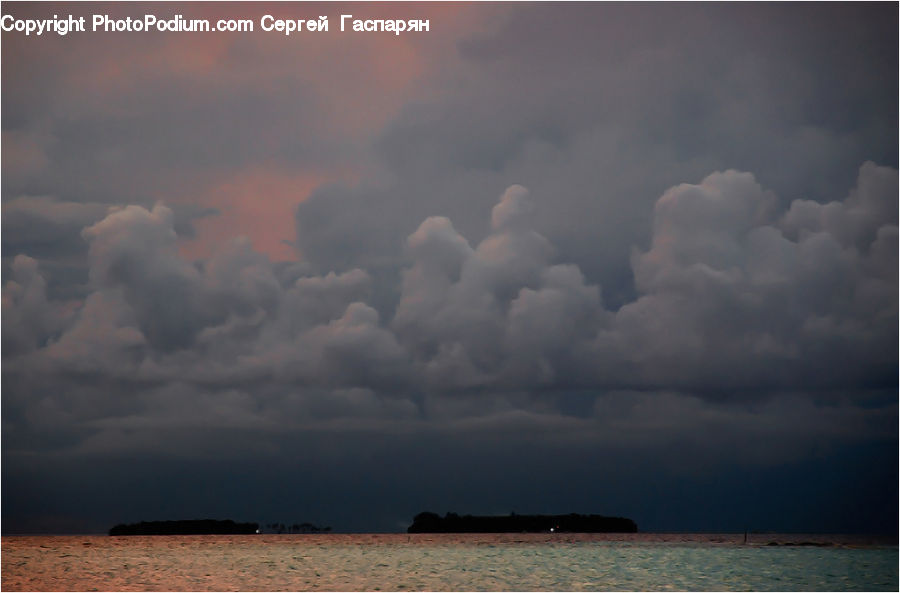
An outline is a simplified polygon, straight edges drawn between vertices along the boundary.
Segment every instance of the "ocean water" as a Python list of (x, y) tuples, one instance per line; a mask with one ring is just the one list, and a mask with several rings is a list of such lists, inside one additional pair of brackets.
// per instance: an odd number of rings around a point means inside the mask
[(540, 590), (563, 591), (594, 590), (898, 590), (898, 541), (846, 536), (751, 535), (749, 544), (743, 544), (743, 535), (625, 534), (331, 534), (321, 535), (191, 536), (6, 536), (2, 538), (2, 589), (8, 591), (29, 590), (104, 590), (267, 591), (338, 590), (397, 591), (416, 590)]

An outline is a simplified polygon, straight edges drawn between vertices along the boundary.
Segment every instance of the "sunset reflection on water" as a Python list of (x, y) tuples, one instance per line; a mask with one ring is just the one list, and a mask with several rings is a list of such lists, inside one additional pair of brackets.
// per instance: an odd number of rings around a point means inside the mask
[(2, 586), (4, 590), (187, 590), (559, 590), (764, 589), (887, 590), (897, 588), (897, 540), (858, 536), (750, 534), (750, 545), (743, 545), (744, 534), (375, 534), (108, 537), (104, 536), (37, 536), (3, 537)]

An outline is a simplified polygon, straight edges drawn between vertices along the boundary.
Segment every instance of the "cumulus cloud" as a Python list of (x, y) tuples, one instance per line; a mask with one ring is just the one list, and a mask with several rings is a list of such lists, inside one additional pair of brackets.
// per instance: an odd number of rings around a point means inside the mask
[(534, 209), (529, 198), (529, 193), (527, 189), (519, 185), (512, 185), (505, 191), (497, 205), (492, 209), (491, 220), (492, 229), (496, 232), (522, 225), (526, 215)]
[(6, 355), (22, 353), (46, 346), (49, 340), (62, 329), (66, 321), (67, 316), (63, 308), (48, 301), (46, 289), (47, 283), (39, 268), (38, 262), (27, 255), (19, 255), (14, 258), (12, 265), (12, 278), (3, 285), (2, 308), (4, 321), (3, 338), (3, 350)]
[(39, 454), (69, 458), (133, 455), (214, 460), (291, 459), (315, 448), (346, 464), (351, 451), (365, 458), (372, 442), (389, 439), (391, 456), (417, 456), (403, 443), (416, 438), (416, 448), (490, 449), (497, 463), (519, 464), (522, 446), (558, 453), (650, 460), (668, 472), (692, 476), (734, 464), (757, 469), (796, 463), (821, 453), (821, 446), (847, 449), (896, 437), (897, 283), (897, 170), (865, 163), (845, 201), (823, 203), (796, 200), (786, 205), (751, 174), (728, 170), (667, 189), (656, 202), (649, 245), (633, 250), (631, 261), (637, 296), (617, 309), (604, 304), (603, 290), (534, 228), (530, 215), (545, 197), (515, 185), (502, 192), (490, 215), (490, 232), (474, 246), (447, 217), (430, 216), (408, 235), (395, 308), (386, 315), (371, 305), (374, 272), (359, 268), (317, 274), (304, 264), (279, 269), (241, 237), (223, 244), (205, 261), (191, 262), (179, 252), (172, 211), (164, 206), (116, 208), (81, 233), (88, 246), (89, 294), (75, 306), (49, 298), (39, 263), (24, 254), (15, 258), (3, 289), (4, 427), (9, 458)]
[(56, 341), (47, 347), (46, 360), (38, 361), (37, 368), (42, 368), (51, 373), (57, 372), (114, 377), (126, 377), (134, 373), (141, 361), (147, 354), (147, 341), (144, 334), (139, 328), (135, 313), (119, 291), (98, 291), (89, 295), (79, 310), (72, 326)]
[(435, 386), (457, 387), (485, 381), (489, 384), (497, 379), (506, 356), (504, 352), (505, 329), (512, 302), (524, 288), (540, 288), (553, 251), (547, 239), (532, 230), (522, 220), (530, 206), (527, 189), (512, 185), (501, 197), (492, 214), (493, 231), (474, 250), (446, 218), (429, 218), (407, 239), (413, 265), (404, 272), (402, 291), (392, 326), (426, 370), (426, 381)]
[(89, 260), (90, 278), (93, 285), (102, 290), (121, 290), (125, 299), (134, 311), (141, 330), (154, 346), (165, 349), (187, 347), (192, 343), (197, 331), (222, 314), (210, 305), (210, 299), (199, 272), (193, 265), (179, 257), (172, 211), (158, 203), (151, 211), (138, 206), (130, 206), (113, 212), (102, 220), (84, 230), (83, 235), (89, 244)]
[(3, 202), (3, 245), (6, 252), (11, 248), (25, 251), (34, 256), (45, 257), (50, 256), (63, 257), (84, 251), (85, 245), (79, 234), (83, 228), (101, 219), (106, 215), (107, 205), (95, 203), (67, 202), (48, 196), (20, 196)]
[(897, 171), (867, 163), (861, 167), (856, 187), (845, 201), (821, 205), (795, 200), (785, 214), (772, 210), (773, 197), (762, 190), (752, 175), (728, 171), (711, 175), (698, 185), (682, 185), (669, 189), (656, 204), (652, 248), (635, 254), (632, 261), (640, 297), (617, 311), (614, 334), (602, 338), (632, 345), (632, 359), (645, 369), (643, 377), (655, 377), (659, 384), (687, 384), (697, 387), (791, 384), (846, 385), (866, 379), (884, 384), (894, 379), (884, 373), (897, 361), (892, 326), (897, 322), (896, 249), (883, 249), (897, 229), (896, 205)]
[[(668, 189), (656, 203), (650, 249), (635, 251), (632, 258), (637, 298), (614, 312), (603, 307), (600, 287), (588, 283), (576, 265), (552, 262), (553, 249), (545, 238), (512, 218), (524, 211), (528, 193), (518, 185), (508, 189), (494, 210), (493, 231), (473, 250), (445, 218), (427, 219), (407, 241), (414, 264), (404, 272), (403, 288), (392, 326), (419, 362), (434, 389), (461, 387), (526, 388), (532, 385), (659, 388), (678, 385), (717, 399), (782, 386), (834, 389), (860, 382), (889, 385), (896, 346), (892, 337), (896, 318), (896, 209), (897, 171), (867, 163), (861, 167), (857, 184), (845, 201), (821, 205), (797, 201), (781, 212), (777, 196), (761, 187), (752, 174), (729, 171), (711, 174), (697, 185), (683, 184)], [(805, 225), (798, 223), (798, 209), (808, 213)]]
[(150, 381), (187, 381), (217, 389), (233, 383), (263, 382), (258, 392), (303, 394), (308, 390), (365, 389), (379, 397), (421, 400), (468, 394), (475, 401), (507, 397), (514, 407), (564, 406), (566, 390), (591, 390), (591, 399), (613, 389), (678, 389), (717, 401), (753, 401), (780, 389), (828, 391), (881, 388), (892, 383), (896, 360), (897, 280), (897, 170), (865, 163), (846, 201), (821, 204), (797, 199), (786, 208), (748, 172), (715, 172), (696, 184), (680, 184), (664, 192), (655, 205), (650, 247), (634, 250), (631, 260), (638, 295), (615, 311), (604, 304), (601, 287), (588, 281), (578, 265), (560, 260), (557, 249), (528, 222), (535, 200), (523, 186), (509, 186), (491, 211), (491, 232), (473, 248), (447, 217), (428, 217), (409, 235), (396, 308), (387, 318), (365, 301), (371, 296), (372, 275), (361, 269), (321, 275), (280, 276), (268, 259), (241, 238), (225, 244), (206, 262), (190, 263), (178, 251), (172, 211), (160, 204), (149, 210), (136, 206), (111, 211), (104, 219), (86, 228), (92, 292), (67, 323), (47, 296), (35, 260), (20, 255), (4, 291), (6, 356), (29, 354), (33, 368), (124, 375), (125, 368)]
[(341, 274), (330, 272), (323, 276), (305, 276), (297, 279), (291, 287), (285, 291), (282, 303), (277, 331), (284, 331), (293, 337), (302, 331), (319, 324), (330, 322), (339, 318), (351, 303), (363, 301), (370, 291), (371, 279), (368, 273), (357, 268)]
[(888, 167), (881, 167), (871, 162), (865, 162), (860, 169), (856, 186), (845, 201), (822, 204), (809, 200), (794, 200), (779, 226), (794, 239), (802, 239), (816, 233), (826, 233), (844, 248), (855, 247), (858, 252), (868, 252), (880, 231), (894, 226), (898, 216), (898, 206), (896, 196), (898, 185), (896, 171)]
[(618, 308), (604, 303), (604, 290), (536, 228), (532, 216), (550, 196), (513, 185), (500, 194), (492, 210), (484, 210), (487, 234), (474, 243), (445, 216), (430, 216), (408, 232), (394, 308), (372, 306), (378, 266), (321, 272), (304, 261), (288, 268), (275, 265), (244, 238), (225, 242), (206, 260), (190, 261), (179, 252), (173, 212), (165, 206), (116, 208), (83, 230), (89, 269), (88, 295), (76, 304), (48, 297), (45, 274), (35, 259), (18, 255), (3, 290), (4, 437), (7, 459), (96, 459), (118, 455), (199, 460), (292, 460), (325, 455), (343, 469), (372, 456), (372, 443), (385, 443), (381, 454), (418, 464), (437, 450), (453, 450), (463, 474), (488, 450), (495, 463), (522, 469), (523, 450), (563, 476), (579, 475), (571, 460), (585, 455), (619, 477), (613, 457), (684, 476), (736, 465), (758, 471), (815, 458), (826, 447), (847, 451), (896, 439), (897, 281), (897, 170), (865, 163), (846, 199), (829, 203), (787, 200), (764, 187), (753, 174), (727, 170), (669, 188), (658, 197), (646, 247), (634, 247), (630, 261), (637, 295)]

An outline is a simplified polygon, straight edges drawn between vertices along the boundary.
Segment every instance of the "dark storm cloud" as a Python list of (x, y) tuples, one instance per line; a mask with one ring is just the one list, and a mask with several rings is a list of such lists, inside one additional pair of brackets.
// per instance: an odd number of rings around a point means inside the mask
[[(47, 295), (58, 300), (74, 300), (84, 298), (89, 290), (86, 261), (88, 245), (82, 236), (83, 229), (104, 218), (110, 205), (90, 202), (64, 201), (46, 196), (21, 196), (4, 201), (2, 213), (3, 273), (7, 278), (13, 275), (14, 258), (19, 254), (27, 254), (39, 262), (43, 270)], [(173, 209), (174, 227), (179, 237), (190, 238), (195, 236), (194, 221), (215, 214), (213, 210), (192, 205), (176, 205)]]
[[(392, 399), (407, 399), (425, 420), (446, 410), (443, 397), (469, 400), (450, 417), (504, 414), (503, 410), (533, 410), (536, 422), (566, 389), (589, 390), (589, 398), (620, 389), (682, 389), (700, 401), (767, 402), (775, 390), (804, 392), (831, 403), (872, 400), (872, 391), (891, 387), (896, 356), (897, 282), (896, 170), (867, 163), (860, 170), (858, 183), (845, 201), (822, 204), (797, 200), (786, 209), (749, 174), (730, 171), (711, 174), (699, 184), (673, 186), (656, 201), (651, 248), (631, 256), (639, 297), (614, 312), (603, 305), (601, 287), (587, 281), (577, 265), (560, 261), (550, 241), (531, 228), (534, 198), (523, 186), (509, 186), (492, 210), (490, 233), (473, 248), (446, 217), (429, 217), (409, 237), (398, 306), (388, 319), (366, 303), (371, 277), (363, 270), (304, 276), (284, 286), (267, 258), (239, 240), (226, 245), (203, 265), (192, 264), (176, 252), (172, 212), (164, 206), (117, 209), (82, 232), (88, 243), (92, 293), (74, 314), (47, 299), (37, 262), (23, 255), (14, 262), (15, 277), (5, 287), (6, 336), (21, 355), (10, 375), (25, 376), (38, 370), (46, 377), (133, 376), (137, 385), (178, 385), (198, 395), (156, 400), (157, 388), (117, 395), (144, 418), (158, 406), (200, 421), (206, 408), (263, 419), (296, 401), (336, 392), (335, 418), (346, 412), (341, 400), (361, 397), (389, 415)], [(117, 423), (109, 418), (94, 429)]]
[[(867, 382), (886, 387), (893, 383), (896, 358), (892, 325), (897, 312), (896, 267), (897, 171), (866, 163), (861, 169), (857, 187), (846, 201), (822, 205), (796, 200), (781, 217), (770, 212), (776, 198), (761, 188), (750, 175), (731, 171), (707, 177), (699, 186), (681, 185), (667, 191), (656, 204), (652, 248), (633, 257), (637, 288), (644, 296), (620, 309), (617, 315), (629, 343), (648, 364), (644, 377), (658, 376), (662, 384), (674, 385), (689, 374), (691, 384), (706, 374), (710, 386), (789, 385), (794, 382), (845, 387)], [(833, 225), (834, 233), (821, 228), (831, 211), (837, 215)], [(809, 216), (800, 224), (796, 214), (809, 208)], [(646, 328), (646, 319), (655, 318), (660, 327)], [(783, 229), (797, 237), (789, 240)]]
[[(866, 508), (896, 512), (896, 481), (880, 472), (897, 447), (897, 81), (895, 12), (874, 6), (548, 6), (527, 4), (491, 11), (462, 6), (460, 33), (356, 46), (302, 60), (316, 45), (306, 38), (293, 48), (256, 37), (188, 42), (152, 37), (137, 45), (111, 40), (118, 53), (75, 41), (62, 55), (4, 34), (3, 379), (4, 477), (21, 479), (23, 491), (4, 490), (4, 517), (36, 526), (47, 514), (41, 487), (53, 471), (76, 492), (90, 491), (74, 474), (122, 470), (123, 460), (141, 459), (149, 473), (172, 478), (154, 492), (173, 494), (185, 483), (220, 483), (231, 470), (267, 483), (284, 480), (324, 514), (334, 492), (371, 488), (384, 519), (365, 519), (359, 500), (342, 500), (344, 528), (389, 528), (429, 505), (488, 505), (456, 511), (507, 512), (513, 498), (539, 512), (645, 512), (657, 480), (685, 491), (671, 512), (691, 514), (689, 490), (708, 487), (708, 500), (741, 491), (741, 471), (788, 498), (810, 495), (823, 514), (849, 492), (818, 493), (828, 466), (887, 492)], [(297, 262), (279, 261), (258, 244), (269, 225), (226, 228), (228, 199), (282, 220), (292, 211), (268, 213), (272, 175), (292, 202)], [(398, 60), (393, 71), (366, 70), (362, 93), (340, 73), (364, 51)], [(272, 488), (237, 480), (222, 487), (268, 509), (291, 508)], [(858, 517), (877, 530), (878, 510), (837, 515), (832, 525)], [(201, 495), (168, 513), (204, 513)], [(797, 509), (768, 496), (788, 527)], [(572, 508), (599, 499), (622, 509)], [(210, 251), (201, 257), (184, 249), (199, 241)], [(308, 173), (312, 190), (296, 189)]]
[[(885, 65), (893, 51), (897, 34), (866, 7), (829, 7), (815, 17), (793, 7), (690, 8), (659, 7), (649, 19), (639, 6), (582, 6), (560, 19), (555, 6), (519, 6), (496, 32), (462, 39), (458, 44), (460, 61), (450, 63), (435, 84), (441, 100), (413, 99), (378, 139), (379, 153), (396, 180), (387, 188), (334, 189), (313, 196), (298, 207), (299, 242), (306, 252), (343, 253), (345, 260), (328, 262), (340, 266), (361, 265), (362, 258), (395, 257), (400, 249), (395, 238), (424, 217), (435, 213), (449, 216), (467, 237), (483, 238), (489, 203), (473, 199), (515, 182), (551, 199), (539, 205), (539, 229), (593, 280), (601, 283), (616, 306), (633, 296), (628, 260), (631, 248), (649, 240), (646, 215), (666, 187), (728, 168), (752, 172), (787, 203), (800, 197), (823, 201), (837, 200), (854, 181), (856, 168), (867, 159), (891, 165), (896, 161), (895, 101)], [(351, 226), (356, 255), (337, 246)]]
[(13, 260), (11, 268), (11, 277), (4, 286), (3, 297), (3, 313), (7, 325), (3, 332), (3, 348), (7, 355), (31, 351), (46, 344), (47, 339), (62, 328), (66, 313), (51, 305), (47, 298), (46, 281), (39, 270), (37, 260), (21, 254)]
[(199, 266), (176, 253), (172, 211), (163, 206), (117, 209), (82, 232), (88, 243), (92, 293), (76, 311), (48, 299), (37, 261), (19, 255), (4, 290), (5, 372), (6, 445), (9, 456), (44, 454), (66, 458), (146, 455), (200, 460), (217, 456), (279, 458), (299, 445), (294, 434), (341, 434), (341, 450), (359, 450), (372, 435), (441, 433), (463, 439), (536, 439), (560, 451), (605, 450), (610, 456), (652, 456), (669, 471), (702, 474), (733, 463), (762, 467), (794, 463), (815, 451), (817, 441), (838, 447), (892, 439), (897, 410), (891, 387), (896, 356), (897, 280), (896, 170), (867, 163), (860, 168), (858, 184), (844, 201), (825, 204), (796, 200), (786, 209), (748, 173), (726, 171), (668, 189), (656, 203), (651, 248), (632, 254), (638, 297), (614, 312), (603, 305), (601, 287), (587, 282), (576, 264), (560, 262), (552, 243), (531, 228), (534, 198), (523, 186), (509, 186), (492, 210), (489, 235), (473, 247), (445, 217), (429, 217), (410, 235), (397, 308), (387, 319), (366, 303), (371, 277), (363, 270), (303, 276), (285, 285), (268, 259), (238, 239)]
[[(99, 54), (91, 36), (71, 36), (43, 41), (56, 44), (68, 56), (61, 60), (58, 53), (46, 53), (33, 38), (4, 36), (4, 49), (20, 58), (5, 71), (7, 79), (23, 91), (4, 95), (4, 151), (14, 158), (4, 160), (4, 196), (37, 192), (82, 201), (151, 204), (161, 196), (197, 191), (203, 184), (235, 167), (281, 159), (312, 161), (323, 152), (297, 140), (312, 134), (313, 117), (297, 117), (298, 113), (313, 113), (316, 101), (300, 79), (285, 77), (275, 93), (254, 76), (238, 84), (211, 74), (207, 66), (225, 70), (234, 65), (216, 49), (195, 41), (159, 36), (140, 39), (117, 35), (108, 41), (110, 50)], [(193, 61), (181, 57), (178, 67), (166, 62), (179, 56), (179, 50), (194, 57)], [(48, 73), (39, 83), (32, 82), (35, 69)], [(57, 70), (63, 62), (70, 70)]]
[(4, 255), (9, 255), (10, 248), (37, 256), (58, 257), (84, 251), (85, 246), (79, 235), (83, 228), (104, 217), (107, 209), (106, 205), (71, 202), (63, 202), (53, 198), (44, 196), (35, 197), (27, 196), (5, 201), (3, 205), (3, 239)]

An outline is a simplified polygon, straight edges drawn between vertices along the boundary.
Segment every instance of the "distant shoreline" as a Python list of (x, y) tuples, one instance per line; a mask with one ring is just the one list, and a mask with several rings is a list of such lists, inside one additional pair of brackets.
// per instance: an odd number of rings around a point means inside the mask
[(232, 520), (221, 520), (204, 519), (200, 520), (184, 520), (154, 521), (129, 524), (118, 524), (109, 530), (109, 536), (156, 535), (246, 535), (259, 533), (259, 525), (255, 523), (238, 523)]
[[(188, 537), (247, 537), (277, 540), (288, 538), (306, 539), (343, 541), (357, 537), (367, 537), (399, 544), (408, 543), (408, 538), (413, 537), (412, 542), (425, 543), (435, 538), (452, 537), (459, 538), (463, 541), (480, 541), (481, 537), (496, 536), (511, 544), (523, 541), (548, 542), (584, 541), (661, 543), (691, 545), (712, 545), (766, 547), (772, 542), (778, 543), (773, 549), (797, 547), (802, 542), (830, 542), (835, 547), (897, 547), (900, 539), (896, 533), (857, 533), (793, 532), (750, 532), (748, 543), (743, 543), (743, 531), (707, 532), (641, 531), (637, 533), (460, 533), (424, 533), (361, 531), (345, 532), (333, 531), (329, 533), (283, 534), (272, 533), (248, 534), (187, 534)], [(88, 533), (10, 533), (0, 534), (3, 540), (74, 540), (81, 537), (86, 541), (101, 541), (109, 537), (108, 532), (97, 531)]]
[(573, 513), (565, 515), (520, 515), (513, 513), (506, 516), (478, 516), (468, 515), (460, 516), (454, 513), (448, 513), (443, 517), (431, 512), (418, 513), (407, 530), (408, 533), (593, 533), (638, 533), (638, 526), (632, 519), (621, 517), (610, 517), (599, 515), (582, 515)]

